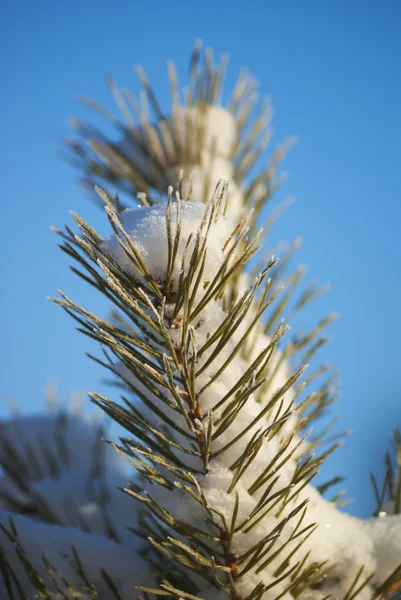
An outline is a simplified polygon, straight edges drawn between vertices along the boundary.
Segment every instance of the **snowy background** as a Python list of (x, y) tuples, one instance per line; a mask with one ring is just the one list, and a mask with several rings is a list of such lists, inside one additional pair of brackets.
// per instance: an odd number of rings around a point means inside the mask
[(399, 266), (401, 257), (400, 232), (401, 83), (398, 74), (401, 47), (398, 35), (401, 7), (397, 1), (309, 2), (202, 2), (201, 6), (180, 1), (148, 3), (92, 1), (61, 3), (19, 0), (3, 4), (0, 10), (0, 42), (2, 49), (0, 112), (0, 150), (3, 208), (1, 322), (2, 338), (0, 416), (8, 415), (7, 399), (13, 395), (24, 412), (38, 412), (44, 407), (44, 388), (49, 379), (56, 380), (63, 399), (78, 389), (84, 399), (87, 390), (109, 393), (99, 381), (104, 373), (83, 354), (91, 348), (88, 340), (76, 332), (70, 319), (44, 299), (60, 288), (95, 312), (105, 314), (108, 307), (100, 297), (90, 293), (68, 270), (68, 262), (56, 248), (57, 240), (47, 227), (68, 222), (71, 208), (104, 233), (107, 225), (100, 211), (89, 204), (74, 182), (77, 174), (58, 159), (58, 136), (68, 134), (67, 116), (75, 114), (86, 117), (90, 113), (76, 102), (78, 95), (88, 95), (113, 110), (113, 102), (103, 78), (111, 72), (120, 84), (138, 89), (132, 66), (142, 63), (166, 106), (168, 95), (165, 59), (174, 59), (184, 80), (193, 40), (200, 37), (218, 53), (226, 51), (231, 54), (226, 89), (231, 87), (241, 66), (248, 66), (261, 82), (261, 92), (272, 96), (276, 112), (274, 120), (275, 144), (295, 133), (300, 140), (283, 165), (290, 175), (277, 200), (291, 193), (296, 201), (275, 228), (272, 244), (302, 234), (304, 241), (299, 258), (323, 282), (331, 282), (332, 290), (314, 306), (318, 318), (334, 308), (342, 318), (330, 328), (334, 341), (323, 352), (342, 371), (343, 395), (337, 407), (342, 413), (341, 428), (356, 432), (325, 466), (325, 479), (339, 472), (347, 476), (348, 497), (357, 499), (346, 510), (366, 517), (374, 506), (368, 471), (380, 472), (381, 459), (394, 426), (401, 426), (401, 385), (399, 380), (401, 319)]

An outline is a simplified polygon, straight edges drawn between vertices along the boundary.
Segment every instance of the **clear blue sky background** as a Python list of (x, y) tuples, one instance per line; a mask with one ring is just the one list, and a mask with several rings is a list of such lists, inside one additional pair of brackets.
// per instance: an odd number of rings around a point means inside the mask
[(401, 336), (400, 293), (401, 82), (399, 67), (401, 56), (401, 3), (397, 1), (266, 1), (140, 2), (73, 0), (69, 2), (9, 0), (0, 9), (1, 78), (0, 113), (0, 152), (2, 205), (1, 300), (1, 415), (7, 415), (7, 398), (14, 395), (24, 411), (38, 411), (44, 406), (43, 391), (48, 378), (55, 378), (64, 399), (73, 390), (102, 390), (100, 369), (83, 355), (91, 344), (74, 330), (73, 321), (44, 298), (59, 287), (93, 310), (105, 314), (108, 306), (73, 277), (47, 226), (69, 221), (68, 210), (74, 209), (96, 226), (101, 226), (103, 215), (85, 199), (75, 182), (76, 173), (57, 158), (58, 136), (68, 133), (67, 118), (71, 114), (88, 115), (75, 101), (80, 93), (113, 107), (103, 76), (111, 71), (120, 83), (138, 89), (132, 66), (141, 62), (164, 99), (166, 95), (165, 59), (175, 59), (181, 73), (185, 74), (188, 55), (196, 38), (201, 38), (217, 52), (230, 52), (229, 85), (240, 67), (246, 64), (261, 82), (261, 93), (272, 95), (275, 108), (275, 142), (296, 133), (300, 140), (284, 164), (290, 176), (280, 196), (291, 192), (297, 201), (282, 218), (274, 236), (289, 239), (301, 233), (305, 240), (300, 255), (312, 274), (332, 284), (332, 290), (316, 305), (317, 317), (334, 308), (342, 317), (331, 329), (335, 341), (325, 350), (326, 356), (342, 370), (343, 395), (338, 404), (344, 428), (354, 428), (355, 434), (328, 464), (324, 474), (345, 473), (349, 495), (357, 500), (348, 509), (355, 514), (369, 515), (374, 504), (367, 472), (380, 472), (382, 454), (387, 446), (393, 426), (401, 426), (400, 340)]

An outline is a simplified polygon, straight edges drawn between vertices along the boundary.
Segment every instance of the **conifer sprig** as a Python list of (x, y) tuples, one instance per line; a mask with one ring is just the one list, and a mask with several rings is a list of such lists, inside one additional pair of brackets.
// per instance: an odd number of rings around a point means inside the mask
[[(172, 231), (180, 231), (178, 211), (177, 223), (172, 223), (171, 206), (173, 196), (170, 191), (166, 207), (168, 251), (168, 268), (165, 282), (153, 282), (145, 277), (146, 290), (138, 286), (148, 271), (140, 261), (136, 261), (137, 276), (120, 273), (90, 227), (77, 218), (83, 242), (66, 233), (63, 248), (71, 256), (71, 246), (78, 248), (73, 255), (83, 265), (93, 262), (88, 271), (93, 278), (93, 269), (104, 271), (104, 280), (99, 288), (109, 297), (115, 295), (126, 317), (131, 318), (129, 332), (84, 310), (63, 294), (57, 302), (78, 320), (82, 330), (108, 348), (128, 369), (138, 383), (129, 382), (129, 386), (163, 425), (158, 428), (124, 397), (126, 409), (97, 394), (92, 395), (93, 401), (124, 427), (134, 438), (122, 440), (118, 448), (149, 485), (160, 485), (172, 492), (177, 484), (182, 492), (197, 500), (208, 517), (212, 547), (205, 546), (191, 524), (177, 519), (148, 492), (144, 495), (129, 489), (125, 491), (144, 504), (144, 510), (158, 526), (149, 530), (155, 565), (162, 559), (191, 571), (236, 598), (235, 583), (253, 568), (257, 574), (280, 556), (291, 555), (296, 532), (275, 550), (273, 549), (285, 526), (305, 508), (305, 501), (291, 511), (274, 530), (241, 557), (234, 557), (227, 551), (232, 545), (233, 535), (251, 530), (272, 510), (281, 509), (296, 497), (296, 490), (313, 477), (321, 461), (307, 459), (290, 485), (276, 490), (277, 475), (302, 442), (289, 451), (293, 436), (286, 440), (280, 451), (249, 488), (251, 495), (260, 488), (265, 492), (245, 521), (237, 522), (238, 500), (230, 526), (219, 510), (209, 504), (197, 479), (207, 475), (209, 461), (228, 451), (255, 427), (259, 427), (246, 446), (243, 456), (232, 464), (233, 479), (227, 491), (231, 494), (257, 454), (264, 439), (279, 434), (281, 425), (292, 415), (288, 408), (282, 413), (282, 397), (304, 372), (303, 366), (273, 395), (268, 403), (261, 404), (260, 413), (240, 433), (214, 453), (210, 444), (224, 434), (246, 404), (248, 398), (266, 383), (263, 374), (273, 357), (275, 347), (286, 331), (281, 322), (268, 345), (255, 358), (230, 391), (208, 413), (204, 413), (197, 399), (228, 367), (262, 314), (275, 302), (275, 295), (265, 302), (271, 283), (266, 277), (277, 262), (273, 259), (234, 305), (212, 337), (198, 349), (194, 335), (194, 325), (207, 304), (220, 298), (221, 281), (235, 280), (236, 271), (242, 269), (249, 256), (248, 248), (253, 246), (244, 236), (241, 224), (226, 245), (227, 258), (211, 283), (201, 293), (198, 284), (204, 261), (201, 254), (207, 251), (207, 234), (214, 214), (219, 212), (215, 197), (200, 226), (190, 258), (183, 260), (185, 282), (174, 287), (171, 274), (174, 270), (178, 244)], [(200, 390), (195, 381), (214, 361), (248, 314), (255, 314), (240, 346)], [(120, 223), (114, 232), (125, 251), (128, 235)], [(180, 343), (173, 340), (170, 333), (178, 318), (183, 332)], [(165, 313), (167, 295), (175, 297), (176, 307), (169, 319)], [(191, 311), (191, 286), (196, 288), (199, 308)], [(247, 599), (263, 595), (267, 588), (258, 584)], [(298, 587), (309, 572), (300, 571), (291, 586)], [(313, 528), (312, 523), (305, 528), (294, 526), (300, 537)], [(188, 593), (197, 589), (189, 575)], [(264, 425), (266, 416), (274, 411), (276, 416)], [(201, 369), (196, 367), (197, 360), (205, 355)], [(138, 254), (131, 241), (132, 256)], [(108, 217), (112, 223), (114, 219), (108, 208)], [(283, 574), (288, 557), (279, 572)], [(291, 571), (284, 575), (291, 580)], [(136, 299), (133, 304), (131, 289)], [(277, 575), (277, 586), (282, 579)], [(166, 295), (160, 298), (158, 290)]]
[[(220, 101), (226, 60), (214, 65), (212, 53), (196, 46), (190, 62), (188, 87), (181, 96), (174, 66), (170, 64), (171, 110), (166, 114), (142, 69), (136, 70), (142, 85), (139, 101), (109, 78), (109, 85), (124, 121), (120, 121), (92, 102), (85, 101), (113, 124), (118, 135), (113, 141), (88, 124), (77, 122), (78, 139), (68, 141), (72, 162), (81, 170), (84, 187), (94, 189), (103, 204), (113, 236), (107, 241), (77, 215), (73, 214), (79, 235), (66, 226), (60, 247), (73, 261), (72, 271), (100, 292), (115, 306), (110, 318), (99, 317), (62, 293), (54, 301), (76, 320), (79, 330), (102, 346), (103, 358), (89, 356), (113, 374), (121, 391), (119, 403), (93, 391), (91, 401), (126, 430), (111, 446), (136, 471), (136, 477), (119, 489), (139, 509), (129, 529), (142, 546), (138, 556), (154, 575), (155, 586), (136, 585), (137, 600), (165, 597), (207, 600), (211, 597), (251, 600), (289, 598), (330, 600), (324, 591), (343, 576), (340, 600), (354, 600), (368, 589), (372, 598), (397, 597), (401, 575), (398, 567), (380, 586), (364, 565), (344, 574), (335, 563), (315, 552), (311, 544), (320, 524), (309, 506), (341, 480), (337, 477), (315, 489), (309, 487), (325, 459), (340, 445), (329, 424), (311, 435), (311, 429), (337, 397), (336, 373), (315, 359), (328, 340), (325, 330), (335, 315), (318, 320), (309, 331), (289, 335), (288, 317), (293, 319), (325, 290), (321, 285), (304, 283), (304, 269), (291, 267), (299, 242), (293, 242), (280, 262), (274, 257), (258, 260), (258, 252), (280, 210), (265, 214), (266, 206), (282, 180), (276, 172), (291, 141), (278, 148), (265, 166), (259, 166), (271, 136), (269, 103), (258, 104), (256, 83), (248, 74), (242, 73), (225, 108)], [(11, 521), (1, 532), (13, 543), (25, 572), (41, 598), (53, 598), (55, 591), (63, 598), (100, 598), (75, 547), (70, 548), (80, 585), (73, 587), (45, 554), (41, 558), (50, 583), (46, 583), (21, 543), (16, 525)], [(163, 218), (164, 230), (157, 233), (166, 243), (160, 259), (163, 269), (152, 262), (152, 249), (128, 223), (124, 208), (133, 200), (143, 205), (137, 214)], [(36, 477), (27, 471), (12, 443), (5, 442), (4, 470), (15, 471), (14, 484), (28, 497), (40, 519), (56, 524), (57, 517), (31, 492), (30, 481)], [(389, 498), (395, 513), (400, 511), (400, 472), (388, 455), (386, 477), (380, 490), (376, 482), (377, 514), (381, 514)], [(17, 575), (0, 546), (0, 568), (9, 597), (22, 596)], [(107, 568), (99, 569), (109, 598), (126, 600)], [(53, 454), (43, 446), (50, 475), (59, 474)], [(124, 548), (104, 513), (107, 535)], [(216, 123), (221, 120), (235, 133), (220, 137)], [(226, 169), (230, 183), (214, 181), (217, 170)], [(337, 493), (329, 509), (344, 502)], [(220, 234), (228, 222), (230, 226), (223, 240)], [(394, 436), (399, 455), (400, 436)], [(113, 194), (102, 189), (106, 181)], [(82, 519), (79, 528), (90, 530)], [(21, 513), (31, 506), (17, 506)]]

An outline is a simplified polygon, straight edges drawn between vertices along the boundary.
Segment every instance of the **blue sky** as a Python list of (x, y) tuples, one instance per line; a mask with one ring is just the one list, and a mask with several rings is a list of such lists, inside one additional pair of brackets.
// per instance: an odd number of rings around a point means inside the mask
[(113, 108), (103, 75), (113, 73), (119, 83), (138, 89), (132, 65), (142, 63), (164, 100), (167, 96), (165, 60), (174, 59), (183, 75), (194, 40), (200, 38), (217, 52), (230, 53), (228, 88), (241, 66), (248, 66), (261, 82), (261, 93), (273, 97), (275, 143), (295, 133), (300, 140), (283, 165), (290, 176), (279, 196), (294, 195), (295, 205), (280, 219), (274, 241), (302, 235), (305, 240), (299, 257), (311, 273), (333, 288), (316, 306), (316, 318), (335, 308), (342, 317), (331, 329), (334, 340), (324, 351), (327, 359), (342, 370), (343, 395), (337, 405), (342, 414), (341, 426), (356, 432), (325, 468), (327, 478), (340, 472), (347, 476), (348, 496), (357, 499), (347, 510), (365, 516), (372, 510), (373, 500), (368, 476), (369, 470), (380, 473), (381, 459), (394, 426), (401, 426), (400, 340), (401, 336), (400, 229), (401, 209), (401, 80), (399, 76), (401, 4), (396, 1), (319, 1), (187, 2), (180, 1), (147, 3), (76, 0), (65, 2), (4, 1), (0, 10), (0, 42), (2, 49), (0, 111), (0, 154), (3, 230), (2, 237), (1, 352), (0, 415), (7, 415), (7, 398), (14, 395), (23, 411), (37, 411), (43, 408), (45, 383), (54, 378), (64, 399), (74, 390), (106, 391), (100, 382), (103, 372), (83, 355), (93, 347), (74, 328), (73, 321), (45, 299), (59, 287), (91, 309), (106, 315), (108, 305), (73, 277), (48, 225), (69, 222), (68, 210), (73, 209), (95, 226), (103, 227), (103, 214), (86, 200), (76, 184), (76, 172), (58, 159), (58, 136), (68, 133), (67, 116), (88, 114), (77, 102), (78, 95), (87, 95)]

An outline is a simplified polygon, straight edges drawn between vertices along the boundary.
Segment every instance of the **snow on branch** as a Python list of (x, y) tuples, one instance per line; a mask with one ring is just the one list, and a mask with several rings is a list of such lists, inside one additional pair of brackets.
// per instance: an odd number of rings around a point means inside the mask
[[(3, 513), (0, 564), (6, 591), (29, 584), (44, 597), (77, 597), (68, 586), (91, 597), (147, 600), (161, 596), (199, 600), (335, 600), (379, 600), (398, 593), (401, 579), (401, 516), (384, 514), (385, 493), (378, 492), (379, 517), (361, 521), (342, 512), (339, 494), (328, 500), (326, 496), (339, 477), (315, 489), (312, 481), (326, 458), (339, 446), (329, 435), (330, 426), (310, 430), (336, 398), (336, 374), (316, 358), (327, 341), (325, 331), (334, 315), (319, 319), (309, 331), (291, 335), (287, 322), (322, 293), (321, 286), (304, 284), (304, 270), (290, 268), (297, 241), (281, 260), (260, 251), (278, 209), (266, 219), (265, 208), (281, 181), (276, 171), (288, 145), (280, 146), (262, 168), (258, 165), (270, 138), (270, 106), (263, 104), (255, 116), (256, 84), (252, 77), (242, 73), (226, 106), (219, 104), (224, 64), (215, 65), (208, 50), (202, 65), (200, 48), (196, 47), (190, 63), (189, 86), (182, 100), (173, 66), (169, 70), (172, 104), (169, 114), (162, 110), (144, 73), (138, 70), (143, 87), (140, 101), (109, 82), (125, 123), (101, 111), (117, 127), (116, 140), (109, 139), (89, 125), (78, 123), (78, 138), (69, 142), (74, 162), (82, 172), (85, 185), (95, 188), (104, 206), (111, 232), (104, 238), (76, 214), (72, 215), (79, 232), (59, 231), (63, 251), (73, 260), (75, 273), (106, 296), (115, 309), (109, 318), (100, 317), (61, 292), (55, 302), (77, 321), (80, 331), (103, 346), (103, 356), (93, 358), (111, 373), (121, 394), (118, 400), (91, 393), (92, 401), (126, 430), (117, 441), (108, 441), (119, 465), (127, 462), (136, 474), (128, 480), (114, 463), (94, 474), (81, 456), (87, 436), (79, 423), (67, 437), (73, 443), (72, 466), (54, 474), (48, 459), (59, 452), (57, 445), (40, 456), (47, 470), (40, 478), (7, 440), (9, 477), (25, 499), (14, 511), (35, 501), (36, 516), (46, 524)], [(399, 485), (387, 474), (384, 485), (398, 513)], [(65, 507), (65, 490), (75, 488), (75, 519)], [(99, 187), (106, 182), (113, 187), (113, 195)], [(47, 514), (38, 498), (49, 499)]]

